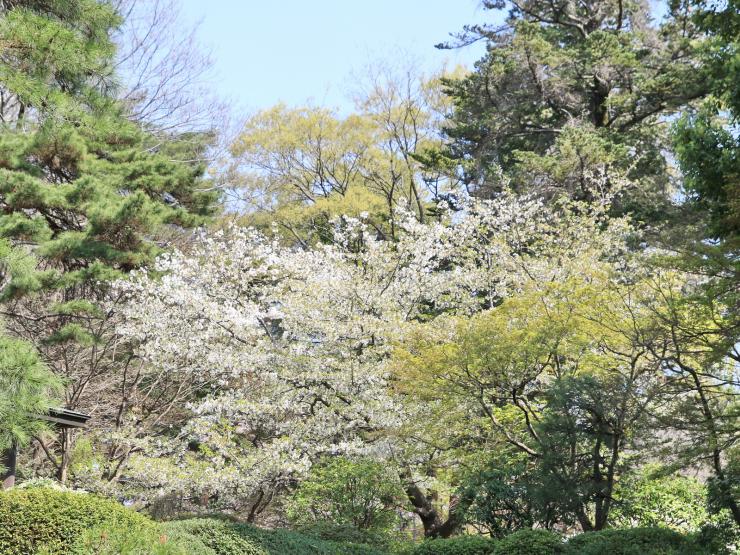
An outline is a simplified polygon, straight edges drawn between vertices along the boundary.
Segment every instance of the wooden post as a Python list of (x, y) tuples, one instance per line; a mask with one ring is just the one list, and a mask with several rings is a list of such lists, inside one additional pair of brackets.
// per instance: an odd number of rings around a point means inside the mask
[[(85, 414), (66, 409), (50, 409), (47, 413), (37, 417), (41, 420), (51, 422), (54, 426), (62, 429), (68, 438), (71, 433), (71, 429), (84, 428), (90, 416)], [(14, 443), (11, 447), (0, 453), (0, 464), (3, 468), (2, 479), (2, 489), (8, 489), (14, 486), (15, 482), (17, 462), (17, 444)], [(62, 464), (59, 477), (62, 483), (65, 481), (67, 468), (70, 460), (66, 459)]]
[(2, 478), (2, 489), (8, 489), (14, 486), (16, 474), (17, 452), (17, 447), (14, 443), (12, 446), (4, 451), (2, 455), (2, 465), (4, 468)]

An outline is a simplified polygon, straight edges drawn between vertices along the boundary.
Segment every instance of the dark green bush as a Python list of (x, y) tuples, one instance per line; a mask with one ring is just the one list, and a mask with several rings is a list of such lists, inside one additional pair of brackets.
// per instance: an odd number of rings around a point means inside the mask
[(264, 548), (269, 555), (302, 555), (306, 554), (329, 555), (382, 555), (383, 551), (363, 544), (343, 543), (322, 540), (289, 530), (265, 530), (242, 524), (231, 524), (232, 528), (242, 536), (251, 538)]
[(174, 537), (182, 537), (189, 535), (198, 538), (217, 555), (382, 555), (382, 551), (367, 545), (353, 543), (328, 541), (289, 530), (265, 530), (250, 525), (214, 518), (198, 518), (165, 523), (165, 531)]
[(192, 537), (198, 539), (217, 555), (267, 555), (267, 551), (260, 546), (258, 542), (246, 535), (238, 533), (234, 524), (223, 520), (208, 518), (191, 519), (164, 523), (164, 530), (170, 536), (183, 538)]
[(158, 527), (133, 525), (129, 522), (123, 525), (118, 523), (112, 524), (100, 525), (85, 532), (77, 543), (73, 553), (77, 555), (215, 555), (214, 551), (206, 547), (198, 538), (183, 536), (178, 537), (166, 534)]
[(489, 555), (495, 553), (496, 542), (490, 538), (479, 536), (468, 535), (445, 539), (426, 540), (411, 551), (412, 555)]
[(329, 457), (312, 468), (309, 476), (299, 486), (291, 497), (287, 506), (287, 515), (295, 526), (310, 526), (316, 523), (329, 522), (339, 525), (349, 525), (359, 529), (373, 531), (380, 533), (393, 529), (398, 520), (396, 508), (404, 502), (405, 496), (398, 479), (398, 474), (389, 470), (386, 465), (369, 459), (350, 459), (343, 457)]
[(698, 555), (729, 555), (736, 552), (729, 547), (740, 545), (740, 531), (729, 514), (724, 514), (723, 518), (719, 518), (716, 522), (704, 525), (700, 530), (692, 534), (687, 537), (687, 547), (683, 550), (682, 555), (690, 553)]
[(692, 550), (686, 551), (690, 547), (687, 538), (678, 532), (665, 528), (643, 528), (613, 529), (581, 534), (570, 539), (567, 544), (567, 555), (675, 555), (692, 553), (701, 554)]
[(297, 529), (303, 535), (323, 540), (341, 543), (366, 544), (366, 545), (383, 546), (388, 544), (390, 540), (389, 535), (381, 532), (377, 532), (369, 530), (363, 530), (348, 524), (337, 524), (330, 522), (318, 522), (303, 526)]
[(518, 531), (499, 540), (496, 546), (495, 555), (557, 555), (565, 553), (565, 546), (558, 535), (546, 530), (532, 529)]
[(34, 555), (44, 548), (44, 553), (52, 555), (68, 555), (73, 553), (84, 532), (97, 526), (114, 525), (140, 530), (149, 530), (153, 535), (157, 530), (156, 523), (114, 501), (93, 495), (45, 488), (30, 488), (26, 489), (14, 489), (0, 493), (0, 552), (4, 555)]

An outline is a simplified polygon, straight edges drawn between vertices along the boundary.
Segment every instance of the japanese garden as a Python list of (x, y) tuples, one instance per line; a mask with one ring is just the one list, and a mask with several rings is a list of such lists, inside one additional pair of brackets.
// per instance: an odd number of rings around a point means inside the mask
[[(199, 45), (197, 28), (182, 24), (179, 0), (0, 0), (0, 474), (0, 555), (708, 555), (740, 552), (740, 1), (727, 0), (475, 0), (476, 20), (447, 30), (430, 53), (481, 50), (473, 64), (428, 66), (402, 57), (377, 60), (352, 76), (347, 106), (279, 101), (247, 111), (218, 95), (212, 55)], [(421, 12), (464, 1), (418, 3), (419, 20), (402, 21), (410, 30), (425, 23)], [(285, 22), (296, 16), (289, 1), (281, 10)], [(290, 33), (274, 32), (293, 49)]]

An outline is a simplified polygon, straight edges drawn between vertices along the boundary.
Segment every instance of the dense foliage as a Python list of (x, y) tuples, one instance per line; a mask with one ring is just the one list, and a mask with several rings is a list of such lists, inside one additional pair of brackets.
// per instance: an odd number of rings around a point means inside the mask
[(362, 544), (342, 543), (327, 541), (285, 530), (262, 530), (253, 526), (210, 518), (212, 519), (192, 519), (167, 523), (164, 529), (176, 538), (194, 537), (200, 540), (217, 555), (299, 555), (311, 553), (319, 555), (379, 555), (383, 552)]
[(543, 530), (521, 530), (507, 536), (498, 542), (494, 553), (497, 555), (523, 555), (527, 554), (536, 555), (557, 555), (565, 552), (565, 547), (560, 537), (554, 533)]
[[(195, 142), (154, 135), (128, 119), (124, 108), (115, 100), (115, 49), (110, 36), (121, 21), (110, 3), (91, 0), (76, 0), (60, 2), (11, 2), (0, 5), (0, 125), (0, 195), (2, 206), (0, 235), (19, 251), (5, 268), (10, 279), (0, 294), (8, 334), (31, 342), (47, 366), (67, 387), (62, 399), (67, 408), (100, 414), (95, 427), (110, 433), (123, 427), (137, 383), (111, 383), (111, 375), (137, 371), (113, 339), (111, 316), (100, 307), (110, 281), (150, 261), (159, 251), (160, 229), (201, 224), (213, 211), (214, 193), (207, 191), (202, 181), (203, 165), (178, 161), (192, 159)], [(63, 430), (53, 442), (47, 437), (44, 450), (60, 481), (67, 480), (75, 435)], [(109, 478), (126, 458), (127, 444), (111, 446), (101, 473)]]
[[(336, 531), (327, 538), (325, 533), (310, 530), (300, 533), (283, 529), (267, 530), (221, 518), (192, 518), (159, 524), (113, 501), (85, 493), (40, 487), (28, 487), (0, 494), (0, 549), (9, 555), (54, 555), (58, 554), (93, 555), (141, 554), (154, 555), (283, 555), (287, 554), (348, 555), (522, 555), (593, 554), (611, 552), (627, 555), (662, 553), (676, 555), (724, 553), (722, 536), (701, 534), (687, 536), (662, 528), (636, 528), (588, 533), (576, 536), (565, 542), (556, 534), (543, 530), (522, 530), (498, 540), (472, 535), (463, 535), (455, 538), (427, 540), (421, 543), (403, 542), (379, 542), (371, 536)], [(725, 534), (724, 541), (730, 541), (731, 535)]]
[(355, 529), (382, 532), (391, 528), (398, 519), (396, 509), (403, 504), (403, 493), (397, 476), (392, 476), (382, 464), (372, 460), (362, 459), (356, 461), (340, 458), (332, 458), (313, 467), (310, 474), (298, 487), (292, 497), (287, 512), (289, 518), (298, 525), (320, 522), (329, 522), (341, 525), (347, 525)]
[(636, 528), (624, 530), (608, 530), (580, 535), (568, 541), (566, 553), (593, 555), (604, 553), (614, 553), (615, 555), (666, 554), (711, 553), (715, 552), (710, 546), (705, 552), (702, 546), (671, 530), (655, 527), (657, 528)]
[(465, 535), (453, 538), (428, 540), (423, 542), (410, 551), (413, 555), (491, 555), (495, 554), (496, 543), (491, 539), (479, 536), (469, 535)]
[(607, 187), (619, 194), (619, 208), (635, 213), (638, 217), (656, 219), (669, 206), (668, 197), (673, 186), (666, 160), (659, 152), (668, 145), (666, 115), (674, 114), (695, 99), (708, 95), (706, 69), (696, 65), (703, 38), (692, 18), (688, 2), (666, 2), (666, 18), (657, 24), (652, 22), (648, 2), (613, 0), (598, 2), (546, 2), (537, 0), (483, 1), (484, 9), (509, 11), (505, 25), (480, 24), (468, 27), (461, 40), (484, 39), (489, 50), (466, 79), (448, 82), (449, 92), (456, 106), (450, 123), (445, 129), (451, 140), (444, 156), (459, 161), (475, 194), (489, 196), (501, 189), (500, 171), (511, 177), (517, 191), (533, 190), (548, 196), (566, 195), (590, 201), (596, 192), (583, 178), (591, 174), (610, 176), (626, 173), (632, 185), (623, 191), (608, 179)]
[[(75, 542), (74, 548), (69, 552), (78, 555), (121, 555), (125, 554), (158, 555), (213, 555), (213, 551), (208, 548), (197, 538), (186, 536), (168, 535), (158, 526), (151, 523), (145, 523), (133, 524), (129, 522), (121, 522), (117, 520), (111, 523), (96, 526), (85, 531)], [(45, 555), (49, 552), (44, 547), (40, 550), (40, 554)]]
[[(189, 53), (174, 49), (173, 67), (153, 54), (165, 99), (154, 90), (122, 91), (132, 77), (116, 73), (157, 51), (159, 0), (150, 32), (126, 39), (126, 29), (139, 29), (143, 7), (124, 0), (0, 1), (0, 449), (20, 444), (23, 477), (46, 477), (118, 499), (168, 523), (160, 524), (101, 496), (34, 488), (0, 493), (0, 550), (4, 553), (315, 554), (646, 554), (731, 553), (740, 543), (740, 303), (739, 14), (737, 1), (670, 0), (656, 9), (643, 0), (484, 0), (481, 6), (501, 23), (471, 23), (447, 47), (485, 41), (486, 53), (473, 69), (426, 75), (390, 64), (372, 67), (356, 83), (355, 112), (281, 105), (253, 113), (218, 157), (210, 150), (218, 130), (193, 128), (172, 91)], [(54, 405), (92, 414), (88, 430), (49, 429), (36, 418)]]
[(0, 552), (9, 555), (25, 555), (34, 554), (43, 550), (52, 555), (71, 553), (78, 547), (77, 543), (86, 531), (97, 526), (118, 526), (148, 533), (156, 529), (156, 525), (146, 517), (124, 507), (117, 502), (88, 494), (44, 488), (13, 489), (0, 494)]
[(61, 384), (57, 377), (50, 373), (33, 347), (26, 343), (0, 335), (0, 390), (3, 394), (0, 398), (0, 420), (3, 426), (0, 432), (0, 450), (9, 449), (12, 445), (25, 446), (30, 442), (32, 437), (45, 429), (44, 422), (38, 419), (36, 415), (45, 413), (55, 401), (55, 396), (61, 391)]

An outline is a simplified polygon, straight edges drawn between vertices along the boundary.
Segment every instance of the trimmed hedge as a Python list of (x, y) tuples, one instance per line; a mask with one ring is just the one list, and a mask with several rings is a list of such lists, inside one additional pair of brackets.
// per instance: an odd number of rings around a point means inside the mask
[(411, 551), (411, 555), (491, 555), (495, 554), (496, 541), (486, 537), (480, 536), (467, 535), (446, 539), (440, 539), (426, 540)]
[(340, 543), (347, 543), (360, 544), (380, 547), (384, 547), (391, 543), (391, 536), (380, 532), (359, 529), (351, 525), (343, 524), (337, 524), (330, 522), (317, 522), (297, 528), (298, 532), (306, 536), (322, 540)]
[(164, 523), (164, 529), (170, 536), (184, 538), (191, 537), (202, 542), (217, 555), (267, 555), (267, 551), (260, 546), (258, 542), (251, 538), (237, 532), (232, 524), (221, 520), (209, 518), (195, 518), (186, 520), (174, 521)]
[(557, 555), (565, 553), (565, 545), (559, 536), (552, 532), (546, 530), (536, 529), (526, 529), (510, 534), (499, 540), (496, 546), (495, 555)]
[(690, 555), (701, 555), (710, 551), (704, 551), (687, 537), (675, 531), (665, 528), (630, 528), (628, 529), (613, 529), (584, 533), (570, 539), (567, 544), (567, 555)]
[(181, 538), (189, 536), (197, 538), (218, 555), (383, 555), (382, 551), (367, 545), (327, 541), (288, 530), (264, 530), (250, 525), (214, 518), (194, 518), (185, 520), (168, 522), (164, 526), (165, 531), (173, 537)]
[(408, 542), (394, 546), (368, 545), (374, 538), (343, 527), (317, 526), (303, 533), (286, 530), (266, 530), (220, 518), (196, 518), (160, 524), (115, 502), (95, 495), (55, 489), (34, 487), (14, 489), (0, 493), (0, 555), (232, 555), (386, 555), (390, 552), (409, 555), (707, 555), (719, 553), (709, 540), (718, 534), (686, 536), (669, 529), (657, 528), (614, 529), (577, 535), (564, 544), (558, 535), (545, 530), (522, 530), (498, 540), (480, 536), (461, 536), (449, 539), (428, 540), (418, 544)]
[(75, 555), (215, 555), (215, 551), (205, 546), (197, 537), (179, 537), (167, 535), (158, 527), (147, 526), (141, 527), (133, 526), (129, 523), (124, 526), (119, 524), (109, 525), (101, 525), (84, 533), (76, 545)]
[(78, 543), (83, 534), (93, 528), (104, 526), (116, 526), (156, 534), (159, 528), (153, 521), (111, 500), (89, 494), (45, 488), (16, 488), (0, 493), (0, 552), (4, 555), (31, 555), (41, 552), (51, 555), (69, 555), (78, 551)]

